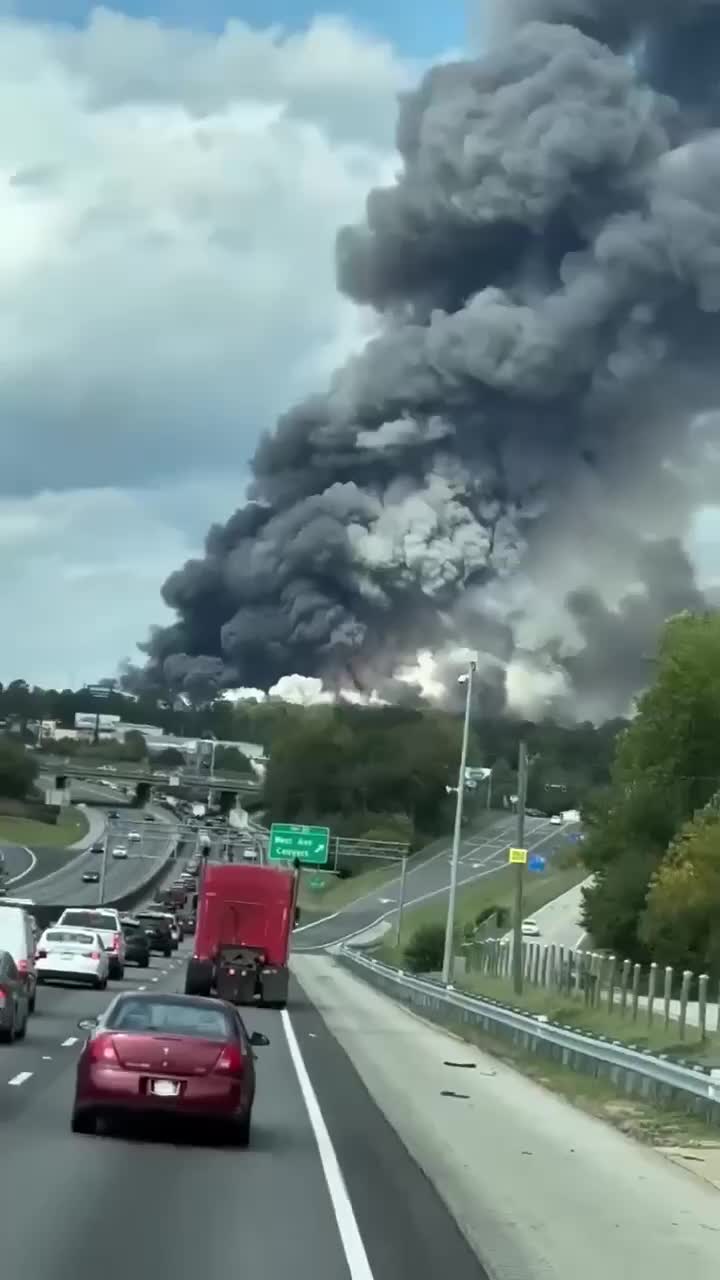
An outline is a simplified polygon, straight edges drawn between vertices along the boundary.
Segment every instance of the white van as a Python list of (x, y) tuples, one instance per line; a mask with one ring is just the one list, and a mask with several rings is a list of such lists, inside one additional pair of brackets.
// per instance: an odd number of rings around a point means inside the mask
[(6, 900), (0, 899), (0, 951), (8, 951), (12, 956), (26, 990), (29, 1011), (33, 1012), (35, 1008), (37, 980), (35, 960), (35, 939), (31, 920), (26, 910), (20, 906), (6, 905)]

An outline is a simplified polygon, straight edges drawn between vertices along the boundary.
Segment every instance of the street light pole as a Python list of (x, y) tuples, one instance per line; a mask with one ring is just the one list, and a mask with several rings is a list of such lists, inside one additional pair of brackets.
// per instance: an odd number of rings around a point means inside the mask
[(460, 846), (466, 765), (474, 674), (477, 664), (471, 660), (466, 675), (459, 679), (466, 684), (465, 709), (461, 753), (458, 780), (450, 875), (450, 883), (445, 937), (442, 978), (445, 985), (449, 985), (452, 979), (454, 952), (454, 937), (457, 882)]
[(110, 840), (110, 827), (111, 819), (108, 818), (105, 828), (103, 844), (103, 849), (101, 871), (98, 896), (98, 905), (101, 906), (104, 901), (107, 870)]

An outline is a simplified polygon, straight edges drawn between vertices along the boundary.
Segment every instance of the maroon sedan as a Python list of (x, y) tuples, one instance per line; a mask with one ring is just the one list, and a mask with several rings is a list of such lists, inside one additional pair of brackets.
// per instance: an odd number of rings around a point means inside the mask
[(106, 1121), (121, 1117), (161, 1115), (221, 1123), (240, 1146), (248, 1146), (255, 1089), (254, 1047), (270, 1043), (267, 1037), (256, 1032), (249, 1035), (237, 1010), (222, 1000), (157, 993), (118, 994), (101, 1017), (81, 1020), (78, 1027), (91, 1032), (78, 1061), (72, 1128), (75, 1133), (96, 1133), (99, 1118)]

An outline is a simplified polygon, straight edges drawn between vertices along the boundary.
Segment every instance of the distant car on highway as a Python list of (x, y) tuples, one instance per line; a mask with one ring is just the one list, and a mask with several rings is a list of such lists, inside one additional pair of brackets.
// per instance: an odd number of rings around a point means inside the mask
[(106, 989), (109, 973), (109, 958), (98, 933), (91, 929), (55, 926), (46, 930), (39, 939), (36, 955), (36, 963), (39, 982), (54, 981), (72, 981), (90, 985), (99, 990)]
[(167, 958), (171, 956), (173, 948), (173, 941), (170, 926), (170, 920), (165, 913), (159, 911), (148, 910), (137, 912), (135, 917), (144, 929), (149, 939), (151, 950), (160, 953)]
[(521, 930), (522, 936), (533, 937), (539, 937), (541, 933), (540, 928), (536, 920), (532, 918), (530, 918), (522, 922)]
[(104, 842), (95, 842), (91, 847), (91, 852), (94, 854), (104, 854)]
[(556, 814), (551, 816), (549, 820), (551, 825), (562, 825), (563, 820), (560, 814)]
[(100, 873), (97, 871), (87, 871), (82, 874), (82, 881), (85, 883), (100, 883)]
[(133, 843), (141, 841), (142, 837), (140, 833), (136, 831), (132, 831), (128, 833), (128, 840)]
[(270, 1043), (268, 1037), (256, 1032), (249, 1034), (238, 1012), (224, 1001), (203, 997), (140, 992), (119, 995), (99, 1018), (82, 1019), (77, 1026), (90, 1033), (78, 1060), (71, 1126), (74, 1133), (95, 1134), (98, 1117), (166, 1115), (176, 1120), (185, 1119), (217, 1124), (242, 1147), (249, 1145), (256, 1084), (253, 1048)]
[(115, 820), (119, 819), (120, 815), (118, 811), (110, 811), (108, 816), (111, 820)]
[(117, 845), (112, 850), (112, 857), (117, 860), (120, 859), (128, 859), (128, 851), (125, 845)]

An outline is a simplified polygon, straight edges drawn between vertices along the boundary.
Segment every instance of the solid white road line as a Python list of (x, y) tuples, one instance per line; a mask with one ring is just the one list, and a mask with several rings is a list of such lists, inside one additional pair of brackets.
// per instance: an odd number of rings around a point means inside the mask
[(280, 1013), (291, 1058), (315, 1138), (324, 1175), (349, 1271), (350, 1280), (373, 1280), (373, 1276), (340, 1166), (314, 1089), (305, 1065), (289, 1014), (286, 1009)]
[(78, 1042), (78, 1037), (71, 1036), (66, 1039), (61, 1043), (61, 1047), (68, 1047), (72, 1046)]
[(33, 1072), (29, 1071), (25, 1071), (17, 1074), (8, 1081), (8, 1084), (12, 1086), (20, 1086), (33, 1076)]
[(19, 846), (29, 855), (30, 861), (30, 865), (26, 870), (6, 880), (4, 885), (10, 885), (28, 876), (35, 868), (37, 864), (37, 858), (33, 851), (25, 846)]

